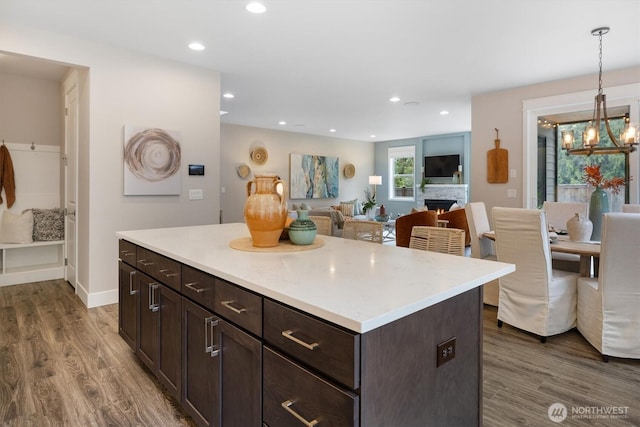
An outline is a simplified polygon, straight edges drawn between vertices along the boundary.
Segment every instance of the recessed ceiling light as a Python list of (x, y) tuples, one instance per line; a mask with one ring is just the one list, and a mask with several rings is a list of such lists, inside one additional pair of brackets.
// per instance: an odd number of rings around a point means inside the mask
[(279, 121), (278, 124), (283, 126), (284, 125), (288, 124), (287, 123), (286, 121)]
[(399, 102), (400, 100), (400, 98), (396, 96), (395, 96), (391, 98), (390, 97), (389, 101), (395, 103)]
[(445, 110), (443, 110), (438, 114), (443, 115), (448, 115), (449, 113), (449, 111)]
[(253, 1), (249, 3), (248, 3), (246, 7), (246, 8), (249, 12), (257, 14), (264, 13), (266, 10), (266, 8), (263, 3), (262, 3), (258, 1)]
[(193, 50), (197, 51), (201, 51), (205, 49), (205, 46), (202, 44), (198, 42), (191, 42), (193, 43), (189, 43), (188, 47)]
[(228, 92), (223, 94), (223, 97), (227, 99), (233, 99), (235, 97), (234, 94)]
[(223, 110), (219, 110), (221, 111), (219, 112), (221, 116), (227, 114), (228, 114), (228, 112)]
[(333, 128), (329, 130), (329, 132), (334, 133), (336, 132), (336, 129)]
[(371, 134), (370, 137), (370, 138), (374, 138), (377, 136), (375, 134)]

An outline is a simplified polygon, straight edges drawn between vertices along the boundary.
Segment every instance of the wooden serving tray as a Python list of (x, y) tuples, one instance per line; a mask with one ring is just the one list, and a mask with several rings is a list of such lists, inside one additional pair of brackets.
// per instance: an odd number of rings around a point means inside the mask
[(278, 246), (272, 247), (257, 247), (253, 246), (251, 237), (244, 237), (229, 241), (229, 245), (232, 249), (241, 250), (239, 251), (276, 253), (281, 252), (295, 252), (306, 251), (318, 248), (324, 246), (324, 240), (318, 237), (316, 237), (312, 243), (308, 245), (296, 245), (288, 240), (284, 240), (280, 241)]

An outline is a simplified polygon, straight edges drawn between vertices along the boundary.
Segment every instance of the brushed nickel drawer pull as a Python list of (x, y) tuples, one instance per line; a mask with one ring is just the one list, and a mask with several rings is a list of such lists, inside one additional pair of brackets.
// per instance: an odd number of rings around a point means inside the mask
[(199, 284), (197, 282), (193, 282), (189, 283), (185, 283), (184, 286), (196, 292), (197, 293), (201, 293), (206, 291), (206, 288), (198, 288), (193, 285), (195, 285)]
[(134, 253), (132, 252), (130, 252), (126, 250), (121, 250), (123, 251), (120, 251), (123, 256), (126, 257), (134, 255)]
[(154, 264), (153, 262), (150, 262), (145, 259), (140, 259), (142, 260), (138, 260), (138, 263), (144, 266), (150, 266)]
[(308, 421), (295, 411), (291, 408), (294, 402), (290, 400), (281, 403), (281, 406), (288, 412), (301, 422), (303, 424), (307, 427), (312, 427), (318, 424), (318, 421), (315, 419)]
[(167, 273), (171, 270), (167, 269), (161, 269), (160, 272), (164, 274), (164, 276), (168, 278), (168, 277), (172, 277), (177, 276), (178, 273)]
[(129, 273), (129, 289), (130, 295), (134, 295), (138, 293), (138, 290), (134, 290), (133, 287), (133, 278), (136, 272), (135, 270)]
[(149, 284), (149, 308), (152, 312), (156, 312), (159, 311), (160, 307), (159, 305), (156, 301), (156, 290), (160, 287), (158, 286), (160, 285), (155, 282)]
[(289, 339), (298, 344), (312, 351), (319, 347), (319, 343), (312, 343), (310, 344), (303, 341), (293, 336), (293, 331), (291, 330), (285, 330), (287, 331), (282, 331), (282, 336)]
[(214, 345), (214, 329), (218, 324), (218, 320), (213, 317), (208, 317), (204, 319), (205, 331), (204, 330), (205, 336), (205, 352), (210, 354), (211, 358), (219, 355), (219, 350), (218, 346)]
[(223, 306), (238, 314), (242, 314), (242, 313), (247, 311), (246, 308), (237, 308), (232, 305), (235, 301), (231, 300), (232, 301), (222, 301), (221, 304)]

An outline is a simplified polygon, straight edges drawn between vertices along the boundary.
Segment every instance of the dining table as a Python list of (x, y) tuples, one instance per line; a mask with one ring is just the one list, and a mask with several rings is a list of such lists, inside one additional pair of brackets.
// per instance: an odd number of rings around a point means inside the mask
[[(580, 261), (579, 274), (584, 277), (591, 277), (592, 273), (592, 263), (593, 265), (593, 276), (597, 277), (598, 273), (601, 245), (601, 241), (574, 241), (570, 240), (568, 235), (561, 235), (553, 236), (550, 240), (550, 248), (551, 252), (575, 254), (580, 256)], [(495, 241), (496, 237), (494, 230), (483, 233), (483, 237)]]

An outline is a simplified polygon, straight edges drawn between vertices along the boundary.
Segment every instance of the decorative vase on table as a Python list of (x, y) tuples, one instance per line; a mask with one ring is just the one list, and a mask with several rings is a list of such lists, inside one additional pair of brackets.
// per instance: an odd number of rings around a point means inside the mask
[(589, 206), (589, 218), (593, 225), (592, 235), (590, 240), (598, 241), (601, 240), (601, 232), (602, 218), (603, 214), (609, 212), (609, 206), (608, 195), (606, 191), (599, 187), (596, 187), (591, 196)]
[(296, 211), (297, 213), (297, 218), (289, 226), (288, 235), (291, 242), (296, 245), (308, 245), (314, 242), (317, 231), (317, 225), (311, 220), (308, 217), (309, 210), (300, 209)]
[(571, 241), (590, 241), (593, 229), (593, 223), (587, 218), (583, 214), (575, 213), (575, 216), (569, 219), (566, 224), (567, 232)]
[[(253, 247), (273, 247), (278, 246), (280, 236), (284, 228), (288, 213), (286, 201), (286, 184), (274, 174), (264, 174), (260, 175), (256, 175), (255, 178), (247, 183), (247, 198), (244, 208), (244, 218), (251, 235)], [(278, 185), (281, 184), (281, 193), (278, 192)], [(255, 192), (252, 194), (252, 188), (255, 183)]]

